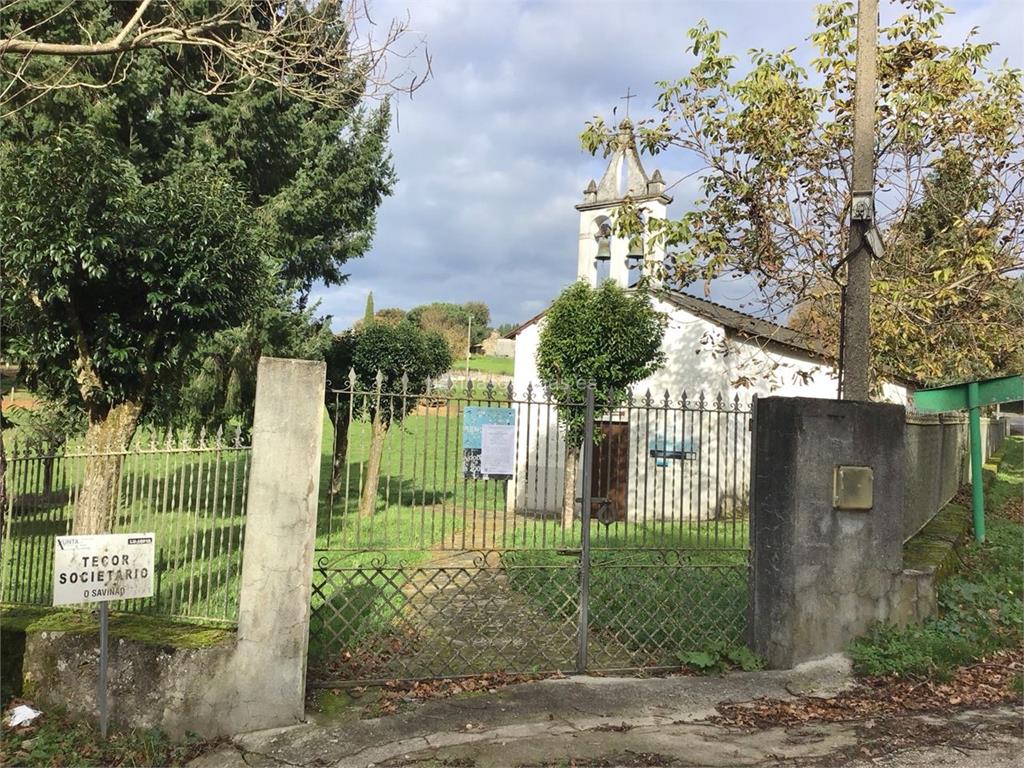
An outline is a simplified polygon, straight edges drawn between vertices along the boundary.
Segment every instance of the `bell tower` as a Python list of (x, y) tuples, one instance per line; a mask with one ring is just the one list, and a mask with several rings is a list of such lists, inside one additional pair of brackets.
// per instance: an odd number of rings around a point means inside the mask
[(592, 180), (584, 191), (583, 201), (575, 206), (580, 213), (577, 278), (596, 287), (600, 265), (607, 263), (608, 277), (623, 287), (629, 287), (640, 276), (634, 270), (653, 280), (657, 278), (658, 269), (665, 256), (664, 248), (645, 235), (642, 247), (631, 249), (629, 239), (614, 234), (614, 214), (627, 198), (642, 211), (647, 219), (665, 219), (672, 198), (665, 194), (665, 183), (659, 171), (648, 177), (640, 161), (632, 122), (623, 120), (613, 141), (609, 164), (599, 183)]

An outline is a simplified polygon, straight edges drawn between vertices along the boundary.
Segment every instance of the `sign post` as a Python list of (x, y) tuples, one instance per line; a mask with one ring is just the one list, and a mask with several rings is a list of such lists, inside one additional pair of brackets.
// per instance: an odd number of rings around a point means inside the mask
[(99, 716), (101, 737), (106, 738), (108, 729), (107, 685), (108, 653), (108, 626), (109, 618), (108, 601), (104, 600), (100, 602), (100, 655), (97, 698), (98, 697)]
[(980, 410), (983, 406), (1024, 400), (1024, 379), (1020, 376), (1009, 376), (999, 378), (973, 382), (914, 392), (914, 404), (920, 412), (935, 412), (961, 410), (969, 410), (969, 422), (973, 525), (976, 540), (982, 542), (985, 537), (983, 477), (983, 463), (981, 439)]
[(153, 596), (153, 575), (155, 555), (155, 533), (144, 533), (61, 536), (55, 538), (53, 593), (53, 606), (99, 602), (100, 631), (99, 668), (97, 696), (101, 736), (107, 737), (109, 716), (107, 696), (109, 613), (109, 601), (143, 598)]

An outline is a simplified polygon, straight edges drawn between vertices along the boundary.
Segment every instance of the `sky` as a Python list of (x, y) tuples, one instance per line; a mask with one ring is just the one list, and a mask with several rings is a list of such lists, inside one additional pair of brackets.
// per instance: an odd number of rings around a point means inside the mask
[[(367, 293), (373, 291), (375, 308), (413, 306), (434, 301), (484, 301), (491, 308), (493, 324), (525, 321), (543, 309), (575, 276), (578, 215), (574, 208), (590, 178), (600, 178), (606, 162), (581, 150), (577, 136), (593, 115), (610, 117), (613, 106), (622, 117), (626, 88), (639, 95), (630, 101), (632, 117), (652, 116), (658, 80), (680, 78), (689, 67), (686, 32), (701, 18), (726, 32), (725, 51), (744, 59), (749, 48), (779, 49), (795, 45), (798, 60), (810, 61), (815, 0), (432, 0), (368, 0), (376, 22), (408, 15), (414, 40), (424, 40), (432, 58), (432, 80), (396, 104), (390, 144), (399, 182), (380, 208), (373, 246), (364, 257), (348, 262), (346, 284), (314, 289), (321, 313), (332, 315), (335, 330), (344, 330), (363, 315)], [(993, 59), (1024, 67), (1024, 0), (945, 0), (956, 8), (943, 33), (951, 42), (960, 41), (971, 27), (980, 27), (979, 39), (999, 43)], [(690, 156), (672, 152), (643, 160), (648, 174), (659, 168), (670, 186), (696, 168)], [(698, 195), (699, 175), (675, 185), (670, 215), (680, 216)], [(749, 298), (747, 287), (716, 284), (711, 298), (737, 307)], [(881, 0), (883, 16), (894, 13), (887, 0)]]

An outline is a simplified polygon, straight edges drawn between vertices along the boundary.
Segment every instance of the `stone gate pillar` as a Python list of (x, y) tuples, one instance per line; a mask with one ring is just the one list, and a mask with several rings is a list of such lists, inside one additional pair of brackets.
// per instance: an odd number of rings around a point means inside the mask
[(768, 397), (755, 401), (751, 495), (752, 580), (751, 585), (751, 645), (774, 668), (789, 668), (804, 661), (842, 651), (874, 621), (888, 619), (893, 606), (895, 580), (901, 572), (905, 410), (901, 405), (802, 398)]
[(188, 703), (189, 721), (201, 723), (201, 733), (229, 734), (294, 724), (303, 721), (313, 556), (318, 503), (326, 366), (321, 362), (263, 357), (259, 360), (252, 439), (252, 452), (240, 584), (237, 643), (218, 670), (212, 671), (200, 701)]

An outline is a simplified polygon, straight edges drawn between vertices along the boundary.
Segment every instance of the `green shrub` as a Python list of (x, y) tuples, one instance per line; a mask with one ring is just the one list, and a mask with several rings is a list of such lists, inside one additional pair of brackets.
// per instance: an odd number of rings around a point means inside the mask
[(948, 679), (959, 666), (971, 663), (994, 651), (1024, 643), (1024, 571), (1020, 567), (1024, 530), (1020, 525), (999, 518), (991, 520), (986, 543), (972, 544), (964, 551), (964, 570), (940, 585), (938, 596), (939, 616), (920, 625), (900, 629), (888, 624), (877, 625), (865, 636), (855, 641), (850, 650), (856, 672), (861, 675), (876, 676), (889, 675)]
[(746, 646), (732, 646), (720, 641), (711, 644), (704, 650), (687, 652), (679, 655), (679, 662), (703, 674), (721, 674), (728, 670), (737, 668), (747, 672), (763, 668), (763, 660), (755, 654)]

